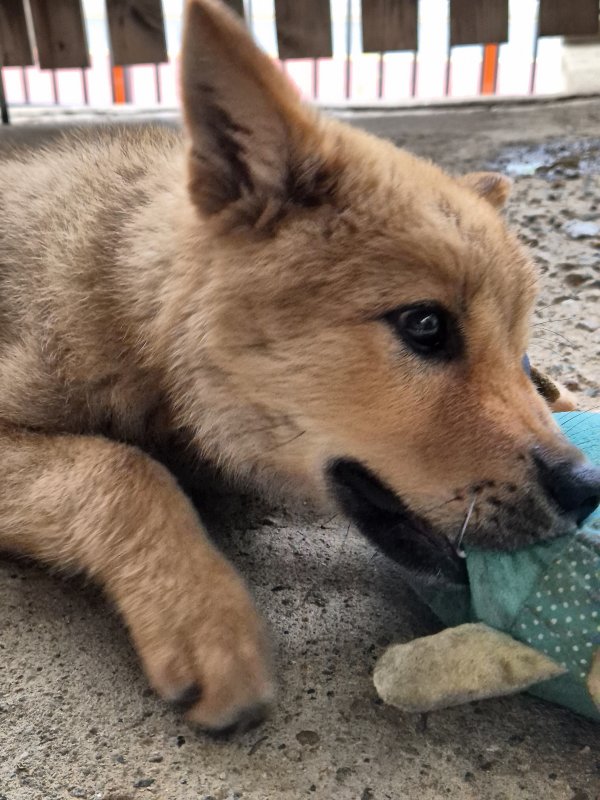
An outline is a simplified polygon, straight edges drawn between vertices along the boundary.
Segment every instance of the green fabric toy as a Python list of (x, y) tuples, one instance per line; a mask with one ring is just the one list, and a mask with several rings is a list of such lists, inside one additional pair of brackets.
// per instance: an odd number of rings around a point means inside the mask
[[(427, 711), (527, 689), (531, 693), (600, 722), (600, 508), (585, 521), (584, 528), (573, 535), (507, 553), (468, 549), (465, 556), (470, 586), (444, 591), (414, 587), (444, 623), (453, 626), (441, 633), (389, 648), (378, 661), (374, 675), (375, 686), (383, 700), (407, 711)], [(600, 414), (581, 412), (554, 415), (565, 433), (595, 464), (600, 465)]]

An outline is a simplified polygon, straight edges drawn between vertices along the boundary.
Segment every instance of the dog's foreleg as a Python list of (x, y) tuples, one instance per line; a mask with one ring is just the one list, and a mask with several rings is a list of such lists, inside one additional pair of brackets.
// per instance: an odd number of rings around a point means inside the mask
[(261, 623), (242, 579), (208, 540), (192, 507), (168, 471), (139, 450), (98, 437), (62, 435), (53, 436), (4, 429), (0, 437), (0, 549), (30, 555), (45, 562), (85, 571), (104, 586), (124, 617), (151, 684), (164, 697), (189, 707), (189, 718), (211, 728), (224, 728), (259, 712), (269, 700), (272, 692)]

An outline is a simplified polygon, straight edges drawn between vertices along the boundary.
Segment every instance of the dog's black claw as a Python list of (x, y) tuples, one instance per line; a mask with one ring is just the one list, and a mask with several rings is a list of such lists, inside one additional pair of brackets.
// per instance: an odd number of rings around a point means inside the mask
[(262, 724), (267, 718), (269, 710), (269, 705), (266, 703), (258, 703), (253, 706), (245, 710), (238, 722), (238, 730), (245, 732), (252, 730)]
[(178, 695), (171, 700), (171, 705), (181, 712), (187, 712), (200, 700), (202, 693), (200, 686), (195, 683), (193, 683), (184, 688)]

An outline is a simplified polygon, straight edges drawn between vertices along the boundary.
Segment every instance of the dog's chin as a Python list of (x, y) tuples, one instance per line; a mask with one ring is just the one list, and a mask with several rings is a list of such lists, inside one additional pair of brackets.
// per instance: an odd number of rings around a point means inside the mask
[(408, 573), (411, 580), (444, 586), (466, 584), (468, 580), (465, 562), (443, 533), (437, 529), (422, 516), (410, 509), (408, 505), (367, 468), (358, 461), (340, 457), (330, 462), (326, 470), (329, 487), (336, 501), (347, 517), (355, 523), (359, 530), (385, 554), (399, 564), (402, 570)]

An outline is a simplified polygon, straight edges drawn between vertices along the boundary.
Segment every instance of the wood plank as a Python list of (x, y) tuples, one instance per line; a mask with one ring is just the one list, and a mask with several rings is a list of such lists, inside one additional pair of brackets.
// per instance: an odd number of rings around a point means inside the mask
[(125, 65), (149, 63), (159, 63), (168, 61), (162, 4), (161, 0), (106, 0), (112, 56), (114, 65)]
[(508, 0), (463, 0), (450, 0), (450, 46), (477, 44), (498, 43), (506, 42), (508, 38)]
[(379, 52), (408, 50), (415, 51), (417, 47), (417, 16), (418, 0), (362, 0), (362, 28), (363, 52)]
[(242, 17), (244, 17), (244, 4), (243, 0), (224, 0), (225, 4)]
[(599, 33), (599, 7), (598, 0), (547, 0), (541, 0), (539, 12), (539, 36), (564, 36), (593, 35)]
[(0, 65), (8, 67), (32, 65), (34, 63), (32, 50), (28, 32), (23, 0), (1, 0), (0, 5)]
[(88, 67), (90, 63), (81, 0), (29, 0), (38, 54), (39, 66), (43, 69), (78, 68)]
[(330, 4), (324, 0), (275, 0), (276, 23), (279, 57), (283, 59), (290, 58), (308, 58), (331, 57), (332, 53), (331, 20)]

